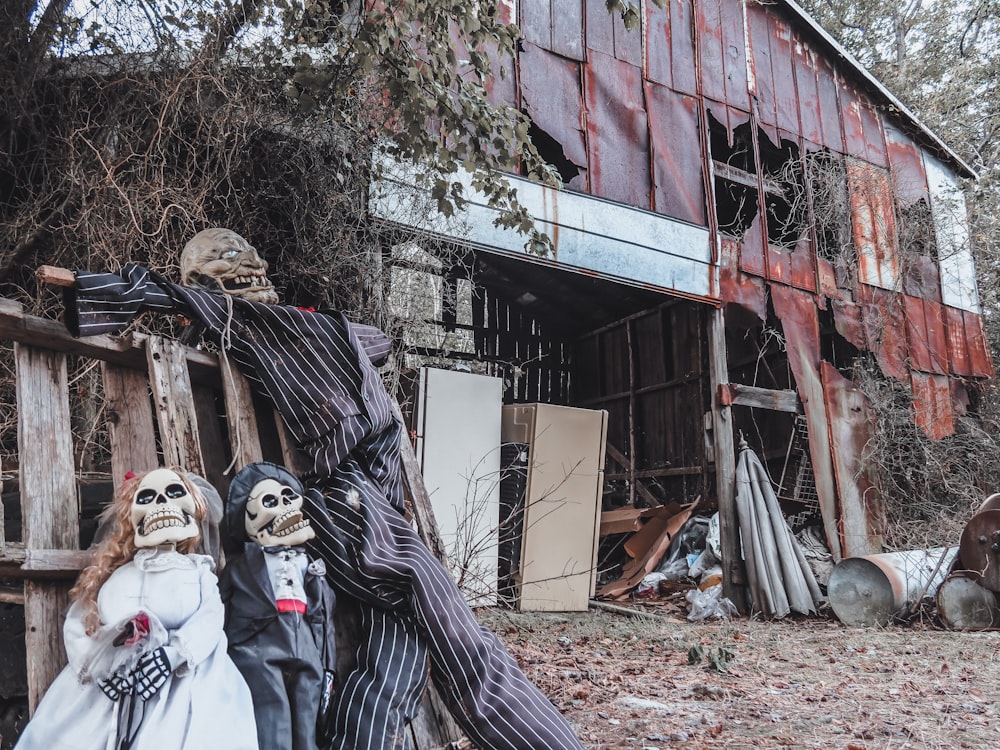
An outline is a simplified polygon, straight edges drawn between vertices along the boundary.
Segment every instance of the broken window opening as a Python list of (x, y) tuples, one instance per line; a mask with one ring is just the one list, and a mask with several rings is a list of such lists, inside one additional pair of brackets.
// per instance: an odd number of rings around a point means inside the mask
[(837, 282), (840, 287), (851, 286), (852, 272), (856, 265), (856, 257), (851, 224), (851, 205), (845, 164), (841, 157), (825, 149), (820, 151), (807, 153), (803, 157), (812, 213), (817, 257), (832, 263), (837, 274)]
[(846, 377), (850, 377), (858, 359), (861, 355), (861, 351), (837, 331), (834, 313), (829, 310), (818, 310), (818, 314), (820, 329), (820, 353), (821, 359), (832, 364)]
[(751, 226), (759, 210), (756, 168), (749, 122), (734, 129), (731, 140), (728, 128), (708, 112), (710, 146), (715, 174), (714, 185), (715, 208), (718, 225), (720, 231), (737, 239), (741, 238)]
[(787, 140), (781, 140), (779, 148), (773, 145), (765, 131), (758, 129), (758, 146), (760, 154), (761, 172), (764, 194), (767, 238), (770, 245), (790, 250), (795, 248), (804, 236), (808, 226), (808, 210), (804, 179), (804, 171), (797, 144)]
[(564, 148), (560, 142), (529, 118), (529, 124), (528, 135), (530, 140), (535, 147), (541, 159), (556, 170), (563, 184), (567, 184), (581, 173), (581, 167), (570, 160), (565, 154)]
[(938, 251), (934, 224), (929, 203), (926, 198), (922, 198), (907, 206), (897, 204), (898, 221), (896, 222), (898, 246), (901, 251), (929, 258), (934, 261), (938, 261)]

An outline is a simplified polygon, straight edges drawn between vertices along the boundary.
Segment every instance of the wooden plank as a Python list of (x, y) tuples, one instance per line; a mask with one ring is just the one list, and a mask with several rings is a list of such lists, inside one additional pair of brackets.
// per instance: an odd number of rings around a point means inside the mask
[(736, 405), (792, 413), (800, 413), (798, 395), (795, 390), (776, 390), (747, 385), (733, 383), (719, 384), (719, 398), (721, 403), (728, 405)]
[[(120, 337), (103, 335), (74, 338), (61, 322), (41, 318), (24, 314), (22, 306), (11, 300), (0, 298), (0, 339), (32, 345), (44, 341), (45, 349), (85, 357), (89, 357), (134, 369), (145, 370), (147, 366), (146, 357), (146, 343), (148, 336), (136, 333)], [(218, 360), (214, 355), (187, 347), (185, 351), (193, 377), (200, 382), (218, 382)]]
[(228, 358), (222, 358), (220, 362), (221, 376), (227, 419), (230, 444), (236, 472), (248, 465), (262, 460), (263, 454), (258, 431), (258, 426), (253, 401), (251, 386), (245, 377), (231, 362)]
[(636, 477), (636, 473), (628, 458), (619, 450), (614, 446), (607, 442), (606, 447), (607, 455), (611, 457), (617, 464), (628, 470), (627, 475), (607, 474), (605, 478), (627, 478), (630, 482), (630, 484), (635, 485), (635, 491), (654, 507), (662, 505), (662, 502), (657, 498), (643, 485), (639, 482), (633, 481)]
[(447, 556), (444, 543), (440, 536), (434, 516), (429, 496), (424, 485), (418, 462), (412, 445), (407, 434), (403, 431), (400, 441), (402, 467), (404, 483), (409, 495), (418, 533), (437, 559), (447, 566)]
[(176, 342), (157, 336), (150, 336), (147, 347), (147, 357), (154, 403), (156, 411), (164, 463), (169, 466), (177, 466), (204, 477), (204, 465), (201, 454), (194, 397), (183, 346)]
[(283, 420), (275, 409), (273, 413), (276, 428), (281, 448), (282, 458), (285, 466), (293, 473), (300, 476), (311, 468), (306, 457), (298, 448)]
[(200, 448), (204, 470), (204, 477), (219, 493), (222, 498), (226, 498), (229, 482), (227, 475), (229, 460), (226, 452), (215, 389), (194, 384), (193, 391), (194, 404), (200, 442)]
[[(76, 491), (67, 378), (67, 358), (65, 354), (16, 344), (14, 349), (17, 377), (18, 437), (20, 490), (22, 498), (30, 498), (30, 502), (22, 502), (22, 529), (25, 549), (76, 549), (79, 544), (78, 500)], [(63, 620), (69, 605), (67, 584), (28, 581), (25, 585), (25, 642), (28, 656), (27, 667), (29, 711), (33, 712), (45, 691), (64, 665), (66, 658), (61, 636)]]
[(725, 313), (719, 308), (710, 312), (709, 329), (709, 359), (711, 382), (718, 386), (713, 389), (713, 433), (715, 452), (716, 490), (720, 524), (720, 543), (723, 562), (723, 593), (742, 611), (746, 611), (745, 578), (742, 567), (742, 555), (740, 546), (739, 527), (735, 498), (736, 460), (731, 407), (722, 403), (719, 397), (719, 387), (729, 383), (725, 335)]
[(114, 485), (119, 487), (128, 472), (138, 473), (154, 469), (159, 465), (150, 399), (150, 388), (146, 375), (142, 372), (104, 362), (102, 369), (110, 441), (112, 473)]

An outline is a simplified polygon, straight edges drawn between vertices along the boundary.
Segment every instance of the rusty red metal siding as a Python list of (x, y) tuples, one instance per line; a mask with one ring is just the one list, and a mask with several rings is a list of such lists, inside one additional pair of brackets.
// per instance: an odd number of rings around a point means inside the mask
[(944, 310), (945, 326), (951, 373), (958, 376), (972, 376), (973, 372), (969, 352), (968, 343), (966, 339), (964, 315), (962, 310), (945, 305)]
[(906, 381), (908, 373), (907, 360), (906, 318), (902, 295), (874, 287), (862, 286), (862, 318), (866, 335), (867, 349), (873, 352), (883, 373), (890, 377)]
[(767, 9), (762, 5), (751, 3), (747, 6), (747, 24), (750, 43), (750, 53), (756, 93), (757, 111), (761, 123), (765, 128), (769, 125), (776, 138), (777, 121), (774, 78), (772, 70), (771, 35)]
[(597, 52), (592, 52), (584, 76), (591, 192), (601, 197), (646, 209), (650, 207), (650, 174), (651, 168), (647, 117), (644, 105), (641, 68)]
[(916, 425), (931, 439), (940, 439), (954, 434), (954, 417), (949, 379), (945, 376), (914, 372), (911, 377), (911, 384)]
[(652, 82), (646, 82), (644, 86), (646, 103), (648, 110), (653, 169), (653, 192), (652, 209), (701, 226), (707, 225), (699, 129), (699, 110), (697, 100)]
[(820, 111), (820, 99), (815, 61), (817, 53), (807, 44), (797, 41), (793, 48), (793, 69), (798, 95), (799, 120), (801, 125), (801, 135), (811, 144), (822, 144), (823, 135)]
[(995, 373), (984, 330), (982, 316), (969, 311), (963, 311), (965, 339), (967, 343), (971, 373), (974, 377), (993, 377)]
[(575, 61), (546, 51), (525, 41), (520, 58), (521, 64), (521, 79), (520, 83), (522, 107), (539, 127), (559, 142), (566, 158), (582, 170), (569, 184), (570, 188), (586, 191), (588, 187), (586, 168), (589, 160), (583, 123), (585, 118), (581, 87), (581, 76), (580, 65)]

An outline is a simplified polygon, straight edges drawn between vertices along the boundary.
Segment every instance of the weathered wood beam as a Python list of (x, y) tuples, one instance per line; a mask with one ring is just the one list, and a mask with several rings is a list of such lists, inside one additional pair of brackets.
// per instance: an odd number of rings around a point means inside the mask
[(205, 473), (201, 453), (194, 396), (185, 356), (185, 347), (174, 341), (157, 336), (149, 337), (147, 352), (150, 380), (160, 433), (164, 464), (179, 466), (202, 477)]
[(736, 405), (792, 413), (800, 413), (798, 394), (793, 390), (778, 390), (733, 383), (718, 384), (718, 394), (719, 402), (724, 405)]

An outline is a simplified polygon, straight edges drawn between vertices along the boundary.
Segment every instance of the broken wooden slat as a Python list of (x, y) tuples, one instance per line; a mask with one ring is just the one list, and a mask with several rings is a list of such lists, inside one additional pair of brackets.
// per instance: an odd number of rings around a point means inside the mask
[[(15, 344), (20, 491), (22, 500), (22, 529), (26, 552), (36, 549), (76, 549), (79, 545), (78, 505), (72, 444), (66, 354)], [(25, 614), (29, 711), (33, 712), (45, 691), (65, 663), (65, 652), (61, 638), (51, 636), (61, 632), (63, 620), (69, 605), (68, 586), (64, 584), (27, 581), (25, 585)]]
[(800, 413), (797, 393), (793, 390), (778, 390), (733, 383), (719, 384), (719, 403), (725, 405), (736, 405), (762, 409), (792, 413)]
[(254, 407), (251, 386), (241, 372), (231, 364), (228, 358), (221, 358), (220, 363), (221, 377), (226, 408), (230, 444), (236, 472), (248, 465), (262, 460), (263, 456)]
[(161, 446), (165, 464), (177, 466), (204, 477), (204, 466), (200, 451), (200, 442), (192, 387), (183, 346), (173, 341), (157, 336), (153, 336), (148, 339), (147, 350), (150, 378), (161, 439)]
[(115, 487), (119, 486), (128, 472), (138, 473), (154, 469), (158, 466), (154, 427), (149, 396), (149, 386), (146, 376), (138, 371), (109, 364), (105, 362), (102, 367), (110, 442), (112, 471)]

